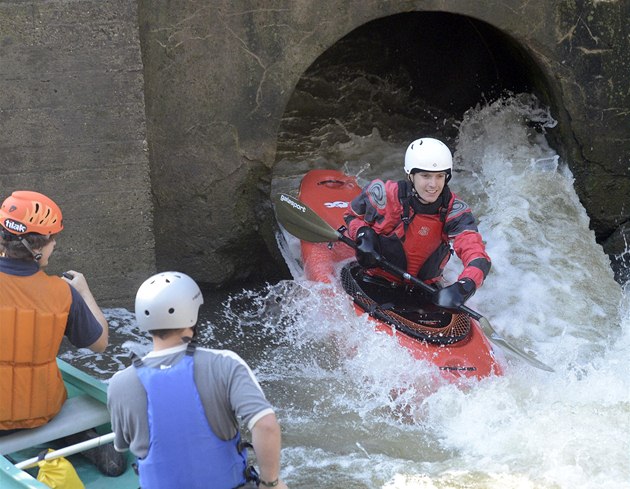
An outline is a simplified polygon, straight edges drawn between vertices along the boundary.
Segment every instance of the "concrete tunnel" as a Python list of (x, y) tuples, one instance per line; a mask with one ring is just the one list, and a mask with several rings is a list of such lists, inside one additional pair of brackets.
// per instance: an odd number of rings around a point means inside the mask
[[(0, 177), (5, 188), (32, 187), (57, 197), (68, 221), (67, 238), (59, 246), (53, 272), (74, 268), (93, 278), (94, 293), (103, 305), (126, 305), (143, 279), (157, 270), (178, 269), (213, 289), (288, 276), (273, 233), (275, 221), (269, 201), (274, 173), (299, 131), (305, 134), (341, 107), (357, 114), (358, 125), (347, 129), (360, 137), (376, 126), (384, 140), (402, 145), (429, 128), (453, 144), (458, 129), (440, 126), (421, 107), (425, 101), (438, 108), (445, 120), (460, 121), (466, 109), (494, 99), (504, 91), (534, 93), (559, 124), (545, 129), (547, 140), (574, 173), (574, 186), (599, 243), (610, 258), (619, 283), (630, 278), (628, 191), (630, 187), (628, 121), (629, 41), (625, 23), (630, 5), (623, 2), (475, 2), (408, 0), (398, 2), (294, 1), (277, 8), (246, 8), (235, 2), (85, 1), (91, 8), (76, 10), (74, 4), (57, 0), (40, 4), (5, 3), (3, 12), (13, 21), (6, 25), (1, 82), (5, 112)], [(344, 68), (356, 66), (374, 79), (395, 79), (402, 71), (407, 78), (398, 88), (409, 91), (407, 106), (396, 105), (385, 88), (361, 106), (361, 95), (334, 98), (337, 89), (349, 81)], [(381, 126), (373, 113), (393, 119)], [(303, 145), (305, 155), (316, 155), (316, 148)], [(343, 130), (331, 135), (344, 142)]]
[[(442, 12), (413, 12), (393, 15), (369, 22), (349, 33), (320, 55), (302, 76), (286, 109), (291, 117), (285, 117), (279, 131), (277, 161), (282, 157), (284, 132), (298, 130), (287, 127), (299, 120), (308, 120), (315, 112), (320, 117), (325, 116), (325, 103), (310, 103), (299, 97), (306, 92), (314, 99), (326, 95), (317, 91), (322, 88), (311, 82), (311, 75), (315, 72), (332, 83), (344, 66), (358, 65), (367, 73), (384, 77), (398, 70), (405, 70), (410, 78), (411, 97), (424, 100), (456, 119), (460, 119), (465, 111), (479, 103), (491, 101), (506, 92), (517, 93), (524, 92), (533, 93), (554, 112), (554, 104), (549, 87), (542, 72), (523, 48), (515, 41), (488, 23), (466, 16)], [(408, 115), (418, 118), (419, 125), (433, 125), (433, 120), (422, 120), (427, 115), (419, 111)], [(385, 134), (404, 143), (408, 135)]]
[[(404, 70), (409, 78), (409, 85), (400, 88), (410, 91), (408, 107), (387, 107), (388, 100), (387, 93), (379, 100), (366, 101), (364, 117), (357, 117), (361, 126), (347, 127), (353, 134), (368, 135), (374, 125), (384, 138), (404, 145), (419, 135), (432, 135), (453, 144), (458, 130), (452, 125), (437, 128), (435, 121), (426, 110), (418, 110), (429, 104), (454, 120), (461, 120), (465, 111), (478, 104), (493, 100), (506, 93), (534, 93), (539, 99), (553, 108), (550, 92), (543, 75), (529, 55), (515, 41), (487, 23), (465, 16), (441, 12), (413, 12), (393, 15), (369, 22), (349, 33), (320, 55), (306, 71), (298, 83), (288, 104), (278, 134), (277, 163), (289, 152), (294, 152), (297, 132), (319, 129), (308, 124), (312, 119), (316, 124), (335, 117), (346, 109), (355, 113), (360, 109), (346, 97), (336, 101), (335, 94), (339, 85), (348, 81), (341, 73), (349, 66), (360, 67), (362, 73), (376, 75), (381, 79), (388, 78), (389, 74)], [(379, 120), (371, 119), (372, 104), (380, 104), (383, 111), (406, 112), (399, 120), (399, 132), (392, 131), (392, 124), (379, 127)], [(302, 148), (305, 157), (317, 154), (317, 147), (309, 147), (307, 141)], [(330, 136), (338, 138), (341, 143), (347, 138), (344, 132)], [(420, 104), (413, 104), (414, 99), (422, 100)], [(553, 134), (549, 142), (554, 143)]]

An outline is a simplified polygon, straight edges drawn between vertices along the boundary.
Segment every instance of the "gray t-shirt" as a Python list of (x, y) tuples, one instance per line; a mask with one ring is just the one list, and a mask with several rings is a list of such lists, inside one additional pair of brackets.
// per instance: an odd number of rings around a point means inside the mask
[[(232, 439), (236, 434), (241, 420), (250, 430), (259, 419), (273, 411), (251, 369), (237, 354), (228, 350), (214, 350), (197, 347), (194, 358), (194, 378), (210, 427), (217, 436), (225, 440)], [(114, 447), (119, 451), (130, 449), (136, 456), (143, 458), (148, 454), (149, 440), (146, 392), (135, 371), (135, 367), (132, 366), (112, 376), (108, 389), (108, 407), (112, 421), (112, 428), (115, 433)], [(162, 365), (170, 366), (178, 362), (185, 355), (186, 345), (183, 345), (159, 351), (153, 351), (143, 358), (143, 363), (148, 367), (158, 368)]]

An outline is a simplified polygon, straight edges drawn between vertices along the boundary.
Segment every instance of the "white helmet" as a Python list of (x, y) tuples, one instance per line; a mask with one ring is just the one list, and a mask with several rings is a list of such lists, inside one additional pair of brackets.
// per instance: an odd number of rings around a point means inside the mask
[(405, 155), (404, 166), (405, 172), (409, 175), (414, 169), (423, 171), (436, 172), (445, 171), (450, 178), (452, 167), (452, 155), (448, 147), (442, 142), (436, 139), (430, 138), (421, 138), (412, 142), (407, 149)]
[(144, 331), (193, 327), (197, 321), (199, 308), (203, 303), (203, 297), (199, 287), (194, 280), (185, 274), (178, 272), (171, 271), (157, 274), (149, 278), (141, 285), (136, 294), (135, 307), (136, 319), (140, 329)]

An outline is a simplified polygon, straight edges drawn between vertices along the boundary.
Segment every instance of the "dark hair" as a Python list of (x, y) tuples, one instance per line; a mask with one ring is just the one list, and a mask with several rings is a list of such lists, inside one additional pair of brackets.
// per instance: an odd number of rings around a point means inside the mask
[(444, 173), (448, 176), (449, 175), (451, 175), (451, 169), (439, 170), (430, 170), (417, 168), (413, 168), (410, 172), (410, 175), (414, 175), (414, 174), (422, 172), (425, 173)]
[[(12, 236), (7, 239), (7, 234), (0, 234), (0, 251), (2, 251), (6, 257), (29, 262), (34, 260), (33, 254), (25, 247), (17, 236)], [(27, 242), (33, 250), (38, 250), (44, 247), (50, 240), (55, 238), (55, 235), (47, 236), (35, 233), (30, 233), (22, 236)]]
[(417, 168), (413, 168), (410, 172), (409, 175), (411, 176), (417, 173), (423, 172), (427, 173), (437, 173), (444, 172), (446, 175), (446, 182), (447, 184), (450, 180), (452, 176), (452, 170), (450, 169), (434, 171), (421, 169)]
[(161, 339), (165, 339), (181, 331), (186, 328), (174, 328), (170, 329), (162, 329), (148, 330), (148, 333), (152, 336), (158, 337)]

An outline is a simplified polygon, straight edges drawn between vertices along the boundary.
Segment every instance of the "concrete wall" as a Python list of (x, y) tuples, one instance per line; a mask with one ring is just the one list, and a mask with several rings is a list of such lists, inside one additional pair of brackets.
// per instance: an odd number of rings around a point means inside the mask
[(488, 24), (514, 47), (513, 66), (533, 79), (536, 92), (550, 105), (560, 124), (553, 134), (559, 150), (573, 163), (577, 191), (607, 252), (620, 254), (630, 231), (630, 136), (629, 1), (575, 0), (525, 2), (513, 0), (477, 2), (466, 0), (182, 0), (98, 0), (0, 1), (0, 192), (4, 196), (16, 188), (33, 188), (49, 194), (63, 207), (66, 226), (52, 268), (58, 271), (72, 267), (85, 272), (100, 302), (112, 305), (129, 305), (138, 284), (153, 270), (176, 268), (212, 285), (275, 275), (281, 268), (275, 260), (269, 187), (280, 120), (303, 73), (344, 36), (372, 21), (407, 12), (448, 12)]
[[(630, 148), (630, 103), (627, 88), (630, 84), (628, 26), (630, 3), (617, 1), (472, 2), (465, 0), (383, 2), (379, 0), (265, 1), (215, 1), (163, 2), (159, 0), (139, 0), (139, 10), (153, 188), (156, 198), (157, 265), (167, 268), (176, 265), (214, 283), (245, 277), (255, 271), (265, 272), (269, 253), (260, 236), (269, 232), (270, 220), (268, 177), (274, 161), (278, 124), (293, 90), (307, 68), (342, 37), (367, 22), (393, 14), (412, 11), (444, 11), (486, 22), (511, 39), (527, 59), (514, 58), (514, 63), (531, 64), (523, 68), (538, 73), (537, 91), (551, 106), (560, 123), (555, 135), (560, 150), (573, 162), (577, 190), (592, 219), (598, 237), (602, 242), (630, 218), (630, 171), (628, 167)], [(179, 239), (182, 231), (191, 229), (186, 240)]]
[(143, 81), (138, 32), (136, 3), (123, 0), (66, 1), (0, 1), (0, 195), (3, 199), (16, 189), (38, 190), (54, 199), (63, 210), (65, 227), (50, 264), (51, 274), (72, 268), (84, 273), (97, 300), (102, 305), (129, 306), (141, 281), (154, 271), (155, 265), (143, 91)]

